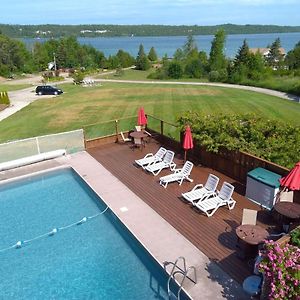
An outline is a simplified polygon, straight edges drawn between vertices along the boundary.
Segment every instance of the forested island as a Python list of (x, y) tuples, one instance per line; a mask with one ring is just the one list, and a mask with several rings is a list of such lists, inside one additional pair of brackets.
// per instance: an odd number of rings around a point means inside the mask
[(247, 25), (225, 24), (210, 26), (200, 26), (196, 25), (192, 26), (180, 25), (181, 26), (161, 25), (109, 25), (105, 24), (77, 25), (56, 25), (52, 24), (32, 25), (20, 25), (0, 24), (0, 31), (7, 36), (14, 38), (18, 38), (31, 37), (31, 38), (42, 37), (55, 38), (67, 36), (86, 37), (93, 37), (134, 36), (186, 36), (191, 34), (194, 35), (214, 35), (217, 31), (221, 29), (225, 30), (227, 34), (252, 34), (300, 32), (300, 26), (288, 26), (266, 25)]

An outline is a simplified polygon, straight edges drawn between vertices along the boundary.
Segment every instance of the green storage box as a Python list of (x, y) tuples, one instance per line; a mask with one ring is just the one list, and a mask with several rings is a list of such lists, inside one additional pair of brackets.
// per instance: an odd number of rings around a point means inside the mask
[(275, 204), (276, 196), (279, 191), (280, 184), (278, 180), (282, 177), (275, 173), (260, 167), (255, 169), (248, 172), (247, 176), (246, 197), (265, 208), (272, 209), (273, 205)]

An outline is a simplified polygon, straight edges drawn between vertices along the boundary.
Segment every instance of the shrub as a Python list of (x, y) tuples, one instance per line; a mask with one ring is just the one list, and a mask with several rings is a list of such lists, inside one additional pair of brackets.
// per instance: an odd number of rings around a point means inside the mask
[(10, 103), (9, 97), (7, 92), (5, 90), (4, 92), (0, 92), (0, 104), (2, 104), (9, 105)]
[(214, 82), (220, 81), (219, 80), (220, 75), (218, 71), (210, 71), (209, 74), (209, 81)]
[(72, 77), (73, 77), (74, 84), (79, 84), (83, 81), (84, 77), (84, 73), (80, 71), (75, 71)]
[(193, 130), (194, 138), (209, 151), (217, 153), (222, 147), (232, 150), (237, 150), (244, 151), (291, 169), (299, 159), (300, 155), (300, 127), (291, 125), (275, 120), (270, 120), (250, 114), (242, 115), (214, 115), (206, 116), (193, 112), (187, 112), (178, 119), (179, 125), (183, 128), (185, 124), (190, 124)]
[(183, 73), (182, 67), (181, 66), (179, 62), (173, 61), (175, 62), (171, 62), (168, 67), (168, 71), (167, 72), (169, 77), (171, 78), (178, 79), (182, 77)]

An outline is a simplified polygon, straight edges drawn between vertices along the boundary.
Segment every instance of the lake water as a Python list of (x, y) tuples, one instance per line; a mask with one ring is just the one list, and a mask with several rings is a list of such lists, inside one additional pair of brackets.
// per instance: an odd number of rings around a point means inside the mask
[[(166, 53), (168, 57), (172, 57), (177, 48), (182, 47), (186, 41), (187, 37), (185, 36), (160, 36), (158, 37), (106, 37), (84, 38), (78, 38), (78, 41), (82, 44), (88, 44), (103, 52), (107, 56), (112, 54), (116, 54), (119, 49), (122, 49), (130, 53), (131, 55), (136, 56), (138, 52), (139, 45), (143, 44), (145, 51), (148, 52), (153, 45), (159, 57), (163, 57)], [(276, 38), (280, 38), (282, 47), (288, 52), (290, 50), (294, 47), (296, 43), (300, 41), (300, 32), (298, 33), (281, 33), (259, 34), (248, 34), (228, 35), (227, 37), (225, 49), (226, 56), (230, 57), (234, 57), (237, 51), (241, 46), (244, 39), (246, 39), (250, 48), (257, 48), (266, 47), (272, 43)], [(198, 35), (194, 37), (199, 50), (202, 50), (209, 54), (209, 52), (214, 35)], [(33, 38), (22, 39), (30, 49), (35, 41), (43, 41), (42, 39), (38, 40)]]

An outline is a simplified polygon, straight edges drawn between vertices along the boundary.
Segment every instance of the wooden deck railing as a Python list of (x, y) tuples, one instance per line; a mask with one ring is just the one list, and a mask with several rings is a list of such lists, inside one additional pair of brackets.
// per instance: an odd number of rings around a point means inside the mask
[[(194, 149), (187, 151), (187, 158), (195, 162), (216, 170), (236, 180), (241, 183), (246, 183), (247, 173), (253, 169), (259, 167), (269, 170), (278, 174), (284, 176), (290, 171), (286, 168), (242, 151), (233, 151), (223, 148), (217, 153), (208, 152), (205, 148), (195, 143)], [(166, 147), (174, 149), (178, 154), (183, 154), (182, 141), (183, 134), (181, 134), (177, 141), (171, 134), (166, 131), (166, 124), (170, 130), (170, 127), (173, 134), (176, 134), (176, 130), (178, 130), (178, 126), (160, 119), (156, 117), (148, 115), (148, 117), (154, 120), (152, 123), (157, 122), (154, 129), (147, 125), (147, 131), (153, 134), (153, 135), (157, 141)], [(100, 145), (117, 141), (119, 138), (118, 121), (116, 120), (113, 125), (115, 127), (112, 132), (116, 131), (115, 134), (97, 138), (86, 140), (86, 145), (87, 149), (95, 147)], [(128, 131), (133, 128), (128, 128)]]

